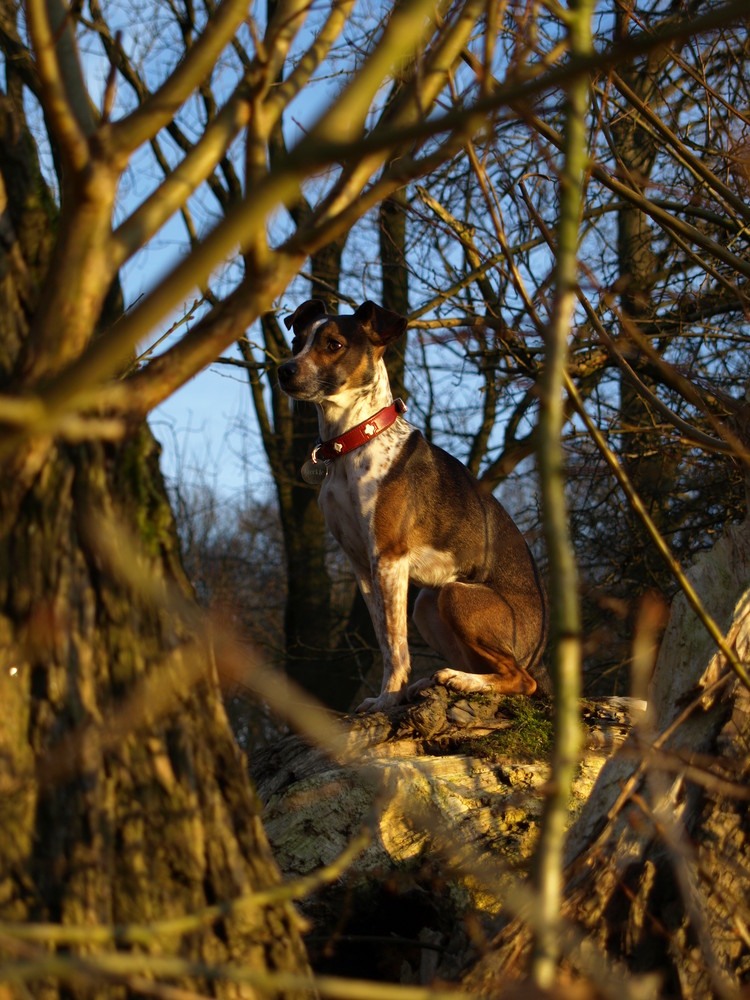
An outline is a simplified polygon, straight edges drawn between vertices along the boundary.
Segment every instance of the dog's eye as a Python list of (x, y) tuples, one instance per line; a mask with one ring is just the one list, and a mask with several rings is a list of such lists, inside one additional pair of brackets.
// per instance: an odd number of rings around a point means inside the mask
[(299, 353), (302, 348), (304, 344), (303, 338), (297, 337), (295, 336), (292, 341), (292, 354), (295, 355)]
[(332, 353), (335, 353), (343, 348), (343, 344), (335, 339), (329, 339), (327, 342), (327, 350)]

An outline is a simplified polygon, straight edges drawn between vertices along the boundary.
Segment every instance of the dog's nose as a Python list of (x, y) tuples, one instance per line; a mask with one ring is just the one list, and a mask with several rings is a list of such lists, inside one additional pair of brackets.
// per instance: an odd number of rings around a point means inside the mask
[(290, 360), (278, 367), (278, 376), (279, 382), (282, 387), (292, 382), (297, 372), (297, 365), (295, 361)]

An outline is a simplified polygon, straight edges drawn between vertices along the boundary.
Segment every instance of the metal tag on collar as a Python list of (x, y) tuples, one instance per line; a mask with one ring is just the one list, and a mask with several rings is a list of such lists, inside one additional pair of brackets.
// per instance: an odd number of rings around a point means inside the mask
[(321, 446), (320, 443), (314, 447), (310, 458), (303, 465), (300, 472), (302, 479), (308, 484), (314, 486), (318, 486), (324, 481), (328, 474), (327, 461), (318, 461), (317, 454)]

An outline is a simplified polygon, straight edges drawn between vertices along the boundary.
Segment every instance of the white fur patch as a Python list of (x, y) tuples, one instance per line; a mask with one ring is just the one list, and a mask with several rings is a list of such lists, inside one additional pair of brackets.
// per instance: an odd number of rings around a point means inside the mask
[(470, 693), (493, 687), (492, 681), (488, 681), (485, 675), (470, 673), (450, 668), (444, 668), (433, 674), (433, 681), (455, 691), (462, 693)]
[(312, 321), (306, 328), (304, 333), (305, 341), (304, 347), (295, 356), (295, 360), (303, 358), (310, 353), (314, 338), (315, 331), (321, 326), (328, 322), (329, 316), (325, 316)]
[(411, 548), (409, 552), (410, 576), (411, 580), (421, 586), (439, 588), (457, 579), (457, 569), (453, 555), (448, 552), (435, 549), (427, 545)]
[(312, 337), (317, 329), (329, 321), (329, 316), (324, 316), (313, 321), (308, 325), (306, 335), (307, 337), (312, 338)]

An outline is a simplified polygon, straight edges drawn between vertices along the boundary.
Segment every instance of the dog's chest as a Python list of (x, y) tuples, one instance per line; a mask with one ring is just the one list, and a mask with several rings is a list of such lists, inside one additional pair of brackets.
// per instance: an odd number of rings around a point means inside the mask
[(393, 463), (401, 445), (400, 435), (384, 435), (382, 440), (372, 441), (367, 446), (331, 463), (328, 475), (321, 488), (319, 503), (329, 530), (351, 560), (364, 568), (369, 567), (375, 544), (373, 524), (379, 485)]

